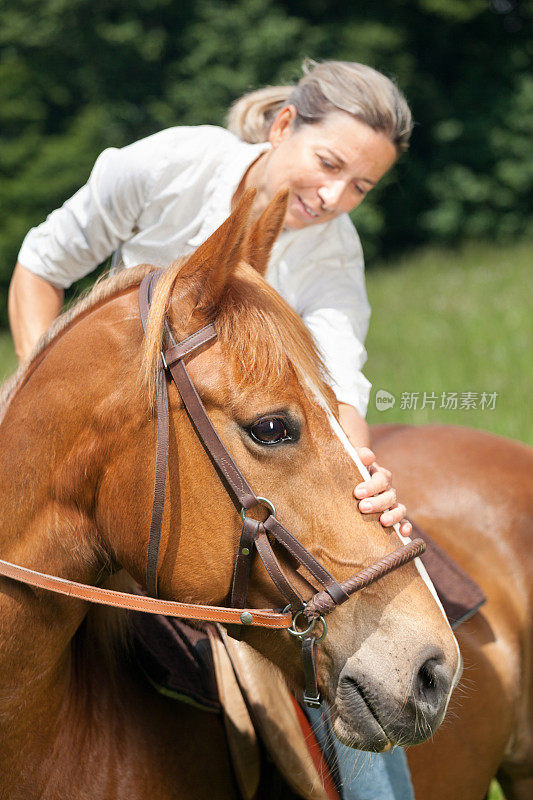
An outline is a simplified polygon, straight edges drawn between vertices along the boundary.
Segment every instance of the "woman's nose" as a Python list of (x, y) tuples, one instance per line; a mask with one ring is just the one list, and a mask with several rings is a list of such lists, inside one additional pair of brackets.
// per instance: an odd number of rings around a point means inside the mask
[(346, 188), (345, 182), (340, 180), (336, 180), (327, 183), (318, 189), (318, 194), (324, 211), (334, 212), (340, 209)]

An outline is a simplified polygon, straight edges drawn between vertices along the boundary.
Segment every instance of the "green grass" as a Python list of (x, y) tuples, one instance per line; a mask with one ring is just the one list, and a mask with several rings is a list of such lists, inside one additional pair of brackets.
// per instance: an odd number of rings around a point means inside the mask
[[(533, 362), (531, 355), (533, 332), (530, 292), (533, 242), (523, 242), (506, 248), (481, 243), (469, 245), (455, 251), (423, 250), (407, 258), (370, 270), (368, 274), (368, 291), (373, 313), (367, 345), (369, 358), (365, 372), (373, 384), (368, 416), (369, 422), (446, 423), (482, 428), (533, 444), (533, 417), (528, 413), (533, 395)], [(461, 393), (475, 392), (478, 407), (482, 392), (497, 394), (494, 409), (461, 409)], [(397, 398), (394, 407), (384, 410), (376, 409), (375, 396), (378, 389), (387, 390)], [(440, 407), (442, 393), (458, 392), (458, 408), (453, 410)], [(403, 392), (408, 396), (420, 392), (417, 409), (401, 408)], [(436, 395), (435, 408), (422, 406), (423, 392)]]
[(489, 792), (488, 796), (488, 800), (505, 800), (505, 797), (497, 781), (492, 781)]
[(10, 374), (16, 369), (16, 358), (14, 353), (12, 341), (9, 333), (2, 331), (0, 334), (0, 383)]

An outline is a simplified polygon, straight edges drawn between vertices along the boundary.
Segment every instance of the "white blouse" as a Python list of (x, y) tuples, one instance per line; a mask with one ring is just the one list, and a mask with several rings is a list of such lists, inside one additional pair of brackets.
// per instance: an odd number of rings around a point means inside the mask
[[(120, 149), (109, 148), (98, 157), (87, 184), (36, 228), (31, 229), (24, 240), (18, 259), (23, 266), (57, 287), (65, 289), (116, 251), (125, 268), (146, 262), (165, 267), (179, 256), (193, 252), (229, 216), (232, 197), (249, 165), (271, 145), (244, 143), (223, 127), (203, 126), (170, 128)], [(331, 385), (339, 401), (354, 405), (364, 417), (367, 408), (370, 384), (360, 371), (367, 357), (364, 345), (370, 313), (364, 282), (364, 262), (359, 238), (348, 216), (343, 214), (331, 221), (295, 231), (283, 231), (273, 249), (265, 278), (301, 316), (317, 342), (332, 379)]]

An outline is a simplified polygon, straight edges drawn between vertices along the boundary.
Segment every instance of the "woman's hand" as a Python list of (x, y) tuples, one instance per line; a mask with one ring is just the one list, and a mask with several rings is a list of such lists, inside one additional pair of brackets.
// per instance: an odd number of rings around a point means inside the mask
[(381, 513), (380, 520), (384, 527), (389, 527), (400, 522), (400, 531), (403, 536), (410, 536), (412, 532), (411, 523), (405, 518), (406, 510), (405, 506), (397, 503), (396, 492), (391, 486), (391, 472), (378, 465), (375, 460), (375, 454), (366, 446), (358, 446), (363, 442), (370, 443), (370, 433), (367, 423), (353, 406), (339, 401), (339, 420), (344, 431), (357, 451), (360, 458), (371, 474), (370, 480), (362, 482), (355, 487), (354, 494), (359, 501), (359, 508), (362, 513)]
[(367, 447), (358, 447), (357, 451), (360, 458), (371, 474), (371, 478), (355, 486), (354, 495), (359, 501), (359, 508), (362, 513), (381, 513), (380, 522), (385, 527), (389, 527), (400, 522), (400, 531), (403, 536), (410, 536), (412, 532), (411, 523), (405, 518), (406, 508), (403, 504), (398, 504), (395, 491), (391, 486), (391, 472), (376, 463), (374, 453)]

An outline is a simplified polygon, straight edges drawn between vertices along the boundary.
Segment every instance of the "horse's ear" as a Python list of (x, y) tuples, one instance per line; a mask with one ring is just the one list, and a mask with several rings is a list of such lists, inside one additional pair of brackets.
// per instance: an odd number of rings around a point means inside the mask
[(248, 219), (256, 194), (256, 189), (249, 189), (244, 194), (237, 207), (220, 227), (190, 256), (180, 269), (180, 276), (184, 277), (188, 276), (197, 275), (201, 281), (202, 293), (199, 304), (202, 308), (216, 308), (225, 286), (230, 275), (242, 258), (243, 245), (249, 228)]
[(282, 229), (286, 214), (289, 194), (288, 188), (277, 193), (275, 197), (267, 207), (253, 226), (244, 246), (243, 257), (253, 268), (263, 276), (265, 275), (273, 245)]

